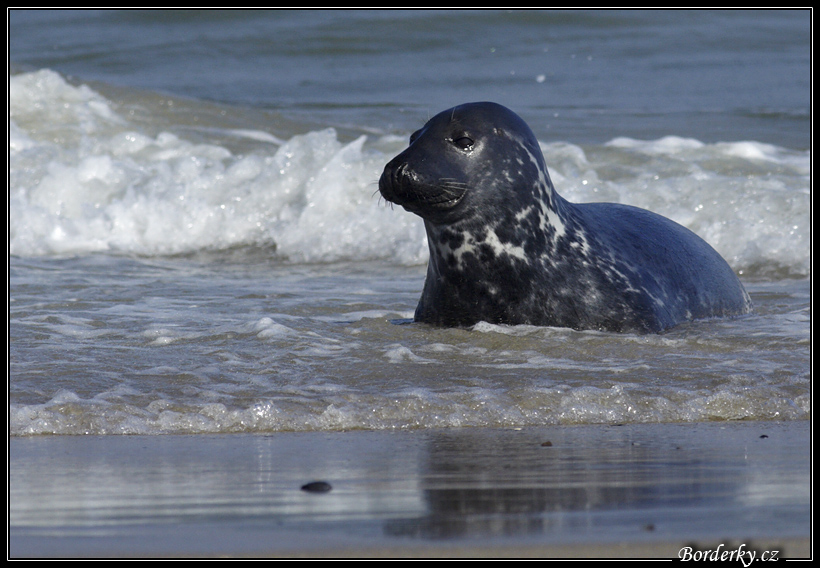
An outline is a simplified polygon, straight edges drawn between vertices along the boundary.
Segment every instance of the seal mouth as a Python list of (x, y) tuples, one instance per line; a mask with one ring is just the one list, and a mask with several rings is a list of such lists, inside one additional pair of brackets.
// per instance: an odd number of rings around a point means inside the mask
[(436, 188), (441, 191), (438, 196), (440, 205), (445, 205), (449, 208), (455, 206), (463, 199), (467, 192), (468, 188), (467, 184), (450, 178), (441, 178)]
[(393, 167), (388, 163), (379, 181), (379, 190), (382, 196), (389, 202), (400, 205), (409, 211), (424, 216), (425, 212), (448, 210), (458, 205), (467, 192), (467, 184), (451, 178), (442, 178), (433, 183), (427, 183), (408, 167), (406, 162)]

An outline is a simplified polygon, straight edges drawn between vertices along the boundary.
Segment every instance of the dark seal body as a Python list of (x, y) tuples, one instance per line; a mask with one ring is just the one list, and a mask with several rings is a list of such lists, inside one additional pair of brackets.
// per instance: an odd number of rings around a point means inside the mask
[(494, 103), (468, 103), (440, 113), (410, 137), (410, 146), (387, 164), (378, 184), (383, 198), (423, 217), (431, 253), (424, 288), (414, 320), (442, 326), (469, 326), (481, 321), (514, 325), (525, 324), (623, 332), (659, 332), (691, 319), (737, 315), (751, 311), (751, 302), (739, 279), (721, 256), (701, 238), (679, 224), (647, 210), (613, 203), (573, 204), (555, 192), (537, 140), (525, 122), (509, 109)]

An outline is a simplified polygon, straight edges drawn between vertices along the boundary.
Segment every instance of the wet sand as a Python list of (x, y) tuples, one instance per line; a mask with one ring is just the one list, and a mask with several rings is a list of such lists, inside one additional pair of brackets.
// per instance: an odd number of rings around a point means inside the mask
[[(406, 558), (501, 557), (586, 558), (633, 557), (674, 558), (688, 554), (778, 551), (779, 558), (810, 556), (810, 425), (809, 421), (560, 426), (522, 429), (464, 429), (161, 436), (70, 436), (12, 437), (9, 442), (9, 555), (13, 558), (58, 557), (177, 557)], [(330, 491), (308, 492), (301, 487), (314, 480), (329, 483)]]

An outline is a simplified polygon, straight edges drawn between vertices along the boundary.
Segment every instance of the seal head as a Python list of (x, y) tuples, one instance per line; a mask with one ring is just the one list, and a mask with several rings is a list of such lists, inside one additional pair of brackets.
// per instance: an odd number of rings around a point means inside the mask
[(469, 326), (481, 321), (508, 324), (526, 324), (614, 331), (658, 332), (690, 319), (748, 313), (752, 303), (735, 274), (717, 252), (691, 231), (659, 215), (630, 206), (607, 203), (573, 204), (563, 199), (553, 187), (538, 141), (526, 123), (512, 111), (493, 102), (463, 104), (438, 114), (410, 137), (410, 146), (387, 164), (378, 184), (383, 197), (424, 218), (430, 256), (424, 288), (414, 320), (442, 326)]

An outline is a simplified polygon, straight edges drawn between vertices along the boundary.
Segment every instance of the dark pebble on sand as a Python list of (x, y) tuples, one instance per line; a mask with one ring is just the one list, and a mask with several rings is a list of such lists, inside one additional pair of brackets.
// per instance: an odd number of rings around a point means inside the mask
[(322, 481), (315, 481), (306, 484), (301, 487), (301, 490), (309, 492), (320, 493), (328, 492), (333, 488), (329, 483)]

